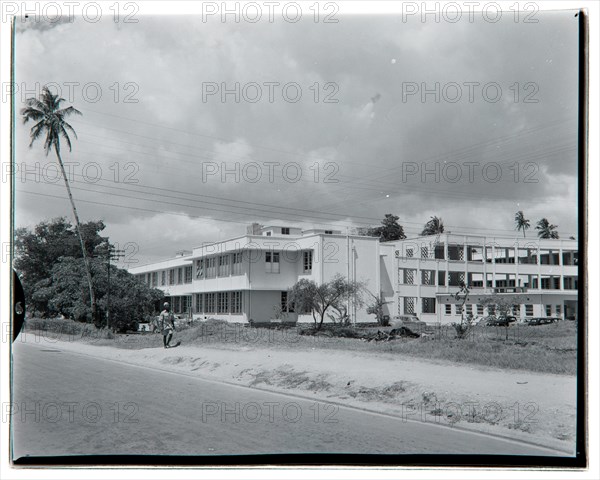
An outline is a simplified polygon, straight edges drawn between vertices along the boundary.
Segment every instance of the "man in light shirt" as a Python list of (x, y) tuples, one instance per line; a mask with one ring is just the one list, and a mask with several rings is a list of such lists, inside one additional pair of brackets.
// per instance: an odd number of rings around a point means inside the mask
[(168, 302), (164, 302), (164, 308), (159, 317), (159, 323), (163, 336), (163, 340), (164, 348), (170, 348), (170, 342), (172, 338), (174, 329), (174, 315), (170, 310), (170, 306)]

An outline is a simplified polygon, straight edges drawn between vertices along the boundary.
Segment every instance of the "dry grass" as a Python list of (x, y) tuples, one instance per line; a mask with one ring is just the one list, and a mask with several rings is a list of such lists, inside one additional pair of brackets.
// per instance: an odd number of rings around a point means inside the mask
[[(575, 323), (567, 321), (533, 327), (519, 324), (507, 328), (477, 326), (467, 338), (457, 339), (451, 326), (435, 329), (427, 336), (415, 339), (401, 338), (386, 342), (368, 342), (355, 338), (340, 338), (333, 336), (331, 331), (315, 336), (299, 335), (301, 328), (283, 329), (252, 328), (242, 325), (210, 320), (197, 326), (176, 331), (172, 342), (181, 341), (183, 345), (214, 346), (225, 349), (269, 348), (283, 350), (338, 350), (405, 355), (427, 359), (485, 366), (494, 368), (526, 370), (559, 374), (575, 374), (577, 369), (577, 327)], [(106, 345), (130, 349), (157, 348), (162, 347), (162, 334), (148, 334), (114, 335), (103, 330), (91, 331), (95, 328), (88, 324), (81, 324), (67, 320), (28, 320), (27, 329), (43, 330), (45, 335), (54, 335), (68, 341), (83, 341), (97, 345)]]

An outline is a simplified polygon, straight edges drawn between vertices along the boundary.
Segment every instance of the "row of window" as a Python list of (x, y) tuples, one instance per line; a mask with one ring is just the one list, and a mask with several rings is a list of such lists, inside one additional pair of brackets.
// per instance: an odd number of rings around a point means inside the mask
[[(561, 316), (563, 311), (562, 305), (558, 304), (554, 306), (550, 304), (544, 306), (544, 311), (546, 316)], [(454, 309), (454, 315), (461, 315), (460, 305), (456, 304), (444, 304), (444, 311), (445, 315), (452, 315)], [(480, 316), (484, 315), (486, 308), (488, 315), (495, 315), (495, 306), (487, 306), (487, 308), (483, 305), (477, 304), (475, 306), (477, 315)], [(515, 304), (510, 310), (510, 314), (520, 318), (521, 312), (521, 305)], [(532, 304), (525, 304), (525, 316), (534, 316), (534, 308)], [(473, 304), (465, 304), (465, 313), (468, 315), (473, 313)]]
[(190, 314), (192, 307), (192, 298), (189, 296), (174, 296), (167, 299), (171, 305), (171, 311), (176, 314)]
[[(547, 249), (527, 248), (497, 247), (493, 250), (491, 246), (486, 247), (469, 245), (447, 245), (447, 256), (449, 261), (464, 261), (466, 255), (466, 261), (470, 262), (535, 264), (560, 265), (560, 252)], [(415, 258), (417, 253), (423, 259), (436, 259), (445, 260), (446, 252), (443, 244), (432, 246), (404, 246), (403, 256), (400, 252), (396, 255), (408, 258)], [(562, 265), (578, 265), (578, 251), (562, 251)]]
[[(416, 309), (417, 297), (399, 297), (398, 310), (398, 315), (407, 314), (416, 314)], [(432, 297), (421, 297), (421, 313), (436, 313), (436, 298)], [(403, 312), (400, 310), (403, 302), (403, 307)]]
[(152, 287), (164, 286), (166, 285), (187, 284), (192, 283), (192, 265), (181, 267), (171, 269), (146, 273), (138, 275), (139, 278), (148, 285)]
[(209, 314), (241, 314), (243, 307), (243, 296), (241, 291), (229, 291), (227, 292), (215, 292), (194, 294), (194, 312), (200, 314), (204, 313)]
[[(203, 279), (241, 275), (243, 274), (243, 261), (242, 252), (235, 253), (195, 260), (195, 275), (197, 279)], [(139, 275), (140, 278), (150, 286), (155, 287), (161, 286), (192, 283), (192, 265), (154, 272)], [(281, 252), (265, 252), (265, 272), (276, 274), (280, 273), (280, 264)], [(311, 249), (303, 252), (302, 270), (303, 274), (312, 274), (313, 254)]]
[[(486, 288), (521, 287), (546, 290), (560, 290), (562, 282), (564, 290), (574, 290), (578, 289), (578, 285), (577, 276), (541, 275), (538, 279), (538, 275), (518, 275), (518, 280), (516, 274), (512, 274), (507, 278), (496, 278), (494, 282), (492, 273), (487, 273)], [(398, 275), (398, 283), (401, 285), (414, 285), (418, 284), (428, 286), (446, 286), (446, 271), (437, 271), (437, 284), (436, 281), (436, 270), (420, 270), (420, 280), (416, 269), (399, 268)], [(458, 287), (463, 283), (475, 288), (483, 288), (484, 284), (484, 278), (483, 273), (468, 273), (466, 277), (464, 272), (460, 271), (449, 271), (447, 276), (448, 286)], [(518, 281), (519, 285), (515, 285)]]

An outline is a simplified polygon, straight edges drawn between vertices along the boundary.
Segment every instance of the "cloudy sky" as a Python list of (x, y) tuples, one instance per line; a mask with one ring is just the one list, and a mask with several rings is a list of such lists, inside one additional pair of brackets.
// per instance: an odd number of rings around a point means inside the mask
[[(82, 220), (103, 219), (107, 226), (105, 233), (120, 246), (134, 241), (141, 262), (172, 256), (175, 251), (242, 234), (249, 223), (355, 227), (378, 224), (385, 213), (397, 214), (408, 235), (416, 235), (432, 214), (442, 217), (448, 231), (514, 235), (514, 213), (522, 209), (533, 225), (544, 216), (557, 225), (561, 238), (577, 234), (577, 177), (578, 19), (570, 12), (537, 13), (538, 23), (515, 22), (511, 16), (492, 24), (483, 20), (435, 23), (390, 16), (337, 16), (339, 23), (316, 23), (307, 15), (294, 25), (277, 18), (272, 23), (204, 21), (199, 17), (138, 17), (138, 24), (114, 23), (110, 17), (96, 23), (19, 24), (16, 39), (17, 108), (42, 85), (52, 82), (66, 100), (84, 113), (69, 120), (78, 135), (71, 154), (63, 143), (63, 160), (71, 164), (73, 194)], [(42, 142), (29, 149), (29, 126), (18, 122), (15, 136), (17, 167), (38, 173), (16, 176), (16, 226), (32, 226), (43, 220), (72, 214), (52, 153), (46, 158)], [(223, 87), (234, 93), (237, 83), (240, 94), (221, 95)]]

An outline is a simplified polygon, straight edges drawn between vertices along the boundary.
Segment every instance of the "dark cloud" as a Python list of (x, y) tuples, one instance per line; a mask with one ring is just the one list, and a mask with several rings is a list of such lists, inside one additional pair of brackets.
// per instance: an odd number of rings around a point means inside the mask
[[(399, 214), (408, 232), (417, 232), (430, 215), (439, 215), (456, 230), (483, 228), (488, 233), (512, 231), (514, 212), (520, 208), (534, 220), (547, 215), (566, 237), (577, 230), (576, 145), (578, 25), (570, 12), (538, 13), (538, 24), (473, 22), (441, 23), (402, 22), (399, 17), (367, 16), (342, 17), (337, 25), (308, 22), (264, 24), (201, 22), (199, 17), (142, 17), (138, 24), (118, 25), (108, 20), (93, 24), (77, 22), (56, 28), (37, 27), (20, 30), (16, 43), (16, 73), (21, 96), (48, 82), (72, 86), (73, 104), (85, 114), (72, 120), (80, 138), (65, 160), (77, 162), (74, 193), (84, 219), (103, 218), (115, 239), (139, 242), (148, 258), (219, 237), (244, 232), (244, 224), (252, 221), (352, 225), (375, 223), (387, 212)], [(61, 183), (18, 182), (16, 225), (33, 224), (41, 219), (69, 213)], [(203, 99), (203, 84), (232, 87), (235, 83), (261, 85), (263, 98), (254, 103), (229, 96), (224, 104), (216, 94)], [(16, 133), (17, 163), (48, 162), (39, 145), (28, 150), (28, 128), (19, 126)], [(218, 174), (203, 180), (206, 161), (244, 173), (237, 183), (232, 172), (223, 184)], [(281, 86), (293, 82), (300, 86), (303, 96), (295, 103), (284, 101)], [(100, 181), (86, 181), (82, 169), (94, 161), (102, 168)], [(297, 182), (283, 176), (281, 165), (300, 165), (303, 175)], [(495, 101), (484, 98), (482, 85), (499, 85), (502, 95)], [(248, 180), (252, 161), (263, 166), (263, 177), (255, 183)], [(433, 89), (440, 84), (440, 99), (432, 93), (421, 99), (422, 87)], [(279, 82), (269, 103), (267, 82)], [(266, 162), (278, 163), (270, 180)], [(496, 182), (489, 179), (499, 165), (502, 175)], [(461, 86), (462, 100), (452, 103), (458, 91), (453, 85)], [(474, 86), (474, 101), (468, 101), (468, 84)], [(461, 178), (455, 181), (455, 165), (462, 166)], [(403, 96), (416, 85), (420, 93)], [(476, 170), (471, 181), (467, 164)], [(127, 175), (139, 183), (123, 183)]]

